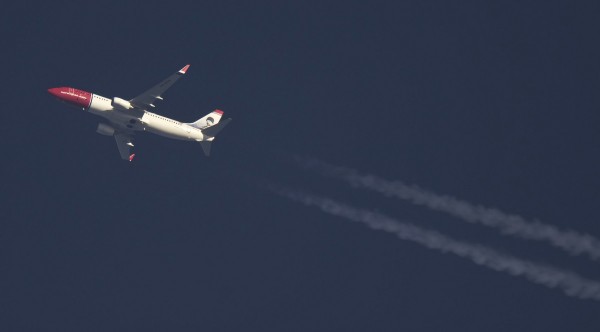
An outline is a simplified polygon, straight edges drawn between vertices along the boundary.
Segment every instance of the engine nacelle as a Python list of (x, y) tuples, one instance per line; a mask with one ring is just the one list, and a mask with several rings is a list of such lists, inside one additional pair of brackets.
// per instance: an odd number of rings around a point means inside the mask
[(111, 126), (104, 123), (99, 123), (97, 129), (97, 133), (108, 136), (113, 136), (115, 131), (115, 129)]
[(124, 110), (128, 110), (133, 108), (133, 107), (130, 103), (130, 102), (120, 98), (116, 97), (115, 96), (111, 102), (111, 106), (114, 108), (116, 108)]

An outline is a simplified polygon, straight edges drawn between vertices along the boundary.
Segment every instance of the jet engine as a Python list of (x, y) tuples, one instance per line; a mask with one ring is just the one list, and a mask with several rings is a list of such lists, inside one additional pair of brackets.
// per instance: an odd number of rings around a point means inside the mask
[(115, 131), (115, 129), (111, 126), (104, 123), (99, 123), (97, 129), (97, 133), (108, 136), (113, 136)]
[(124, 110), (128, 110), (133, 108), (133, 107), (130, 103), (130, 102), (120, 98), (116, 97), (115, 96), (111, 102), (111, 106), (114, 108), (116, 108)]

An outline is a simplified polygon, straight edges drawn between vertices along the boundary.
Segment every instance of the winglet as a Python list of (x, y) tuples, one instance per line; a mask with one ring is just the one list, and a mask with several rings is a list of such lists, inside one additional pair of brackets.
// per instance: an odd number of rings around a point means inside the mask
[(224, 112), (218, 109), (216, 109), (212, 112), (222, 115)]
[(190, 64), (188, 64), (182, 68), (179, 72), (181, 74), (185, 74), (188, 69), (190, 66)]
[(135, 156), (135, 154), (131, 154), (129, 157), (129, 161), (131, 162)]

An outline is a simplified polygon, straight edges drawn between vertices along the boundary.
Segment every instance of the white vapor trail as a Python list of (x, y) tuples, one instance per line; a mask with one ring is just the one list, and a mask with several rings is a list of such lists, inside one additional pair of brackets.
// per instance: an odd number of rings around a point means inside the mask
[(394, 234), (403, 240), (411, 241), (442, 252), (448, 252), (469, 260), (478, 265), (515, 276), (521, 276), (537, 284), (562, 290), (567, 296), (583, 299), (589, 299), (600, 301), (600, 283), (592, 280), (586, 279), (572, 272), (520, 259), (501, 253), (489, 248), (458, 241), (437, 232), (420, 228), (410, 224), (404, 223), (381, 214), (354, 208), (327, 198), (307, 194), (278, 187), (270, 186), (271, 190), (280, 195), (308, 206), (315, 206), (329, 214), (365, 224), (372, 229), (379, 230)]
[(444, 212), (468, 222), (480, 224), (497, 229), (502, 233), (526, 239), (544, 241), (573, 255), (585, 254), (594, 260), (600, 260), (600, 240), (593, 236), (570, 230), (562, 230), (554, 226), (535, 221), (527, 221), (522, 216), (508, 214), (497, 209), (480, 206), (449, 196), (436, 194), (413, 185), (408, 185), (398, 181), (391, 181), (372, 175), (359, 174), (356, 170), (329, 164), (322, 161), (310, 158), (295, 157), (295, 161), (304, 167), (329, 177), (340, 179), (355, 187), (366, 188), (390, 197), (394, 197), (411, 202), (416, 205), (425, 206), (432, 210)]

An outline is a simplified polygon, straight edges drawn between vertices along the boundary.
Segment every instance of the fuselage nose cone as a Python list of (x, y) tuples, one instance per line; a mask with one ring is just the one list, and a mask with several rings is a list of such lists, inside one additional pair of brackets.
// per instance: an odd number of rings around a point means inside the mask
[(56, 97), (59, 97), (60, 95), (60, 88), (51, 88), (47, 90), (50, 94)]
[(90, 106), (92, 97), (91, 93), (81, 90), (68, 87), (59, 87), (57, 88), (51, 88), (47, 90), (50, 94), (54, 96), (60, 100), (79, 107), (86, 108)]

